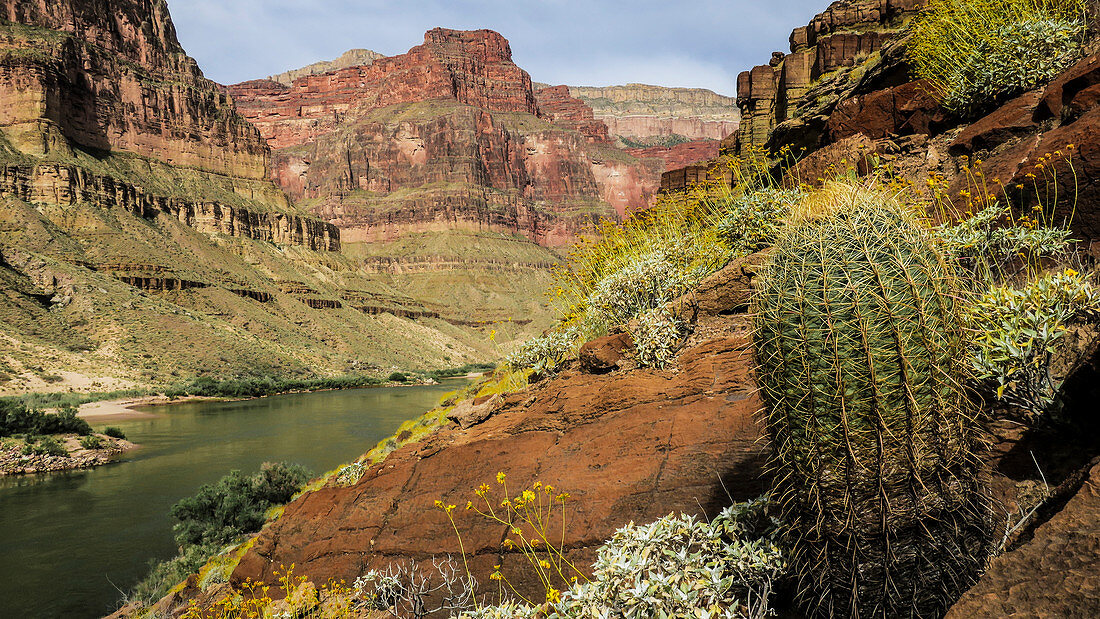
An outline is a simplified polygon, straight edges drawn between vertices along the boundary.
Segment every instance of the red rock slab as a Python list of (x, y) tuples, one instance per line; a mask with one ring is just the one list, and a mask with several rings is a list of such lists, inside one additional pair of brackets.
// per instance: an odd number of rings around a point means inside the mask
[(971, 154), (976, 151), (993, 149), (1014, 139), (1034, 133), (1038, 130), (1038, 123), (1033, 119), (1042, 92), (1036, 90), (1024, 94), (1008, 102), (991, 113), (963, 129), (950, 146), (950, 152), (955, 155)]
[(1082, 60), (1059, 76), (1047, 86), (1038, 105), (1037, 118), (1055, 118), (1067, 114), (1078, 114), (1095, 106), (1100, 96), (1100, 54), (1092, 54)]
[[(357, 486), (310, 492), (289, 505), (282, 518), (264, 530), (233, 574), (233, 583), (249, 578), (271, 582), (280, 565), (296, 564), (296, 571), (321, 583), (330, 578), (353, 579), (368, 567), (381, 567), (398, 560), (428, 561), (432, 556), (459, 553), (460, 548), (450, 521), (433, 504), (436, 499), (459, 506), (453, 513), (475, 576), (485, 584), (494, 565), (500, 565), (510, 580), (529, 594), (541, 594), (523, 557), (501, 547), (508, 530), (464, 510), (467, 500), (478, 501), (473, 489), (487, 482), (497, 502), (502, 488), (495, 481), (498, 472), (506, 472), (509, 494), (514, 496), (537, 480), (572, 494), (565, 511), (564, 544), (570, 557), (587, 566), (596, 548), (627, 522), (648, 522), (673, 512), (713, 515), (733, 501), (756, 497), (766, 489), (761, 474), (763, 447), (754, 414), (761, 407), (751, 369), (751, 352), (747, 335), (710, 339), (684, 352), (671, 368), (596, 375), (569, 372), (507, 397), (498, 411), (483, 423), (464, 430), (449, 425), (424, 441), (395, 451), (386, 461), (369, 469)], [(551, 519), (551, 531), (561, 527), (561, 509)], [(745, 322), (743, 315), (727, 320)]]
[(994, 560), (986, 574), (949, 612), (946, 617), (956, 619), (975, 617), (1012, 617), (1091, 618), (1100, 617), (1100, 463), (1092, 468), (1079, 491), (1058, 514), (1037, 528), (1032, 539), (1016, 549)]
[(874, 140), (894, 135), (935, 134), (946, 121), (947, 115), (931, 92), (927, 82), (919, 80), (848, 99), (840, 103), (828, 120), (828, 130), (830, 141), (837, 141), (860, 133)]

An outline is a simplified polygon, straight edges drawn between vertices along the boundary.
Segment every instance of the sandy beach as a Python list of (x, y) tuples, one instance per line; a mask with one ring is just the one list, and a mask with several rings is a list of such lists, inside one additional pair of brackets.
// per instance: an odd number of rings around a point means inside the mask
[(196, 401), (217, 399), (195, 396), (170, 399), (163, 395), (151, 395), (138, 397), (87, 403), (79, 407), (77, 416), (85, 419), (92, 423), (147, 418), (155, 417), (155, 414), (145, 411), (136, 410), (137, 407), (161, 406)]

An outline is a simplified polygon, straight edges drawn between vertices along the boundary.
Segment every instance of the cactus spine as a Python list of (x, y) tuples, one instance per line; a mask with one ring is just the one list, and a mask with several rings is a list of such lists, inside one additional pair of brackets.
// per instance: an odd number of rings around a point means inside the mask
[(980, 435), (961, 384), (966, 344), (958, 315), (953, 268), (944, 259), (929, 231), (890, 197), (874, 189), (837, 184), (819, 192), (819, 215), (792, 222), (779, 238), (756, 293), (754, 335), (760, 381), (768, 408), (766, 423), (772, 445), (775, 494), (791, 530), (792, 562), (799, 575), (803, 606), (813, 615), (864, 617), (938, 616), (973, 582), (986, 554), (988, 542), (985, 494), (978, 479)]

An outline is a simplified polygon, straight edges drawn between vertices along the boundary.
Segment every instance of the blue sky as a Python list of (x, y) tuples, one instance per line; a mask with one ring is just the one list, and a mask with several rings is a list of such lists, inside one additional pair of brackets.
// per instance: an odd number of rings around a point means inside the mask
[(702, 87), (733, 96), (737, 73), (768, 60), (772, 51), (787, 51), (789, 32), (828, 6), (828, 0), (588, 0), (168, 0), (180, 40), (210, 78), (225, 84), (261, 77), (335, 57), (350, 48), (367, 48), (389, 55), (402, 53), (422, 42), (424, 31), (439, 26), (462, 29), (490, 28), (503, 34), (511, 43), (515, 61), (537, 81), (575, 85), (605, 85), (639, 82), (667, 86)]

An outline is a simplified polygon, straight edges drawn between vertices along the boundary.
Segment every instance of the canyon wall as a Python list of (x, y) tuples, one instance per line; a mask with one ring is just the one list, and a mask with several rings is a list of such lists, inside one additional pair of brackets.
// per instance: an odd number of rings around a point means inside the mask
[(734, 99), (704, 89), (670, 88), (640, 84), (629, 84), (622, 86), (598, 87), (569, 87), (570, 94), (583, 101), (593, 109), (595, 117), (607, 124), (610, 135), (627, 140), (630, 146), (671, 146), (668, 139), (676, 138), (688, 141), (719, 141), (737, 130), (740, 119), (740, 112)]
[(15, 149), (28, 154), (67, 153), (66, 141), (86, 149), (123, 150), (197, 170), (248, 179), (264, 179), (267, 174), (267, 150), (254, 128), (233, 112), (228, 98), (214, 83), (204, 78), (196, 63), (184, 53), (177, 40), (164, 0), (126, 0), (118, 3), (101, 0), (4, 0), (0, 5), (0, 17), (9, 22), (0, 27), (0, 98), (7, 103), (0, 111), (0, 130)]
[[(526, 337), (548, 325), (548, 310), (533, 300), (549, 285), (549, 272), (516, 265), (506, 275), (479, 279), (487, 271), (509, 270), (509, 265), (551, 264), (557, 256), (531, 243), (517, 245), (506, 258), (448, 275), (446, 285), (464, 300), (449, 304), (438, 298), (443, 281), (367, 268), (342, 253), (340, 230), (294, 205), (271, 179), (270, 148), (259, 131), (236, 111), (231, 95), (205, 77), (179, 44), (164, 0), (0, 0), (0, 393), (97, 388), (96, 385), (162, 385), (214, 373), (219, 377), (334, 375), (360, 371), (386, 374), (396, 368), (442, 367), (487, 359), (499, 352), (471, 317), (489, 321), (525, 314), (532, 322), (502, 328), (497, 342)], [(534, 95), (527, 97), (525, 74), (474, 67), (469, 72), (482, 78), (481, 98), (501, 101), (503, 73), (519, 81), (520, 109), (533, 109)], [(481, 43), (486, 55), (507, 55), (506, 42), (487, 40)], [(444, 66), (456, 66), (465, 61), (439, 41)], [(526, 279), (518, 285), (509, 279), (523, 271)]]
[(790, 38), (790, 54), (774, 53), (771, 62), (741, 73), (738, 77), (737, 102), (742, 112), (742, 127), (738, 135), (742, 152), (751, 145), (764, 145), (777, 125), (797, 116), (796, 112), (814, 85), (830, 74), (862, 64), (871, 56), (879, 53), (886, 43), (900, 36), (906, 20), (922, 8), (926, 0), (839, 0), (805, 26), (795, 29)]
[(275, 149), (272, 176), (283, 189), (315, 214), (339, 226), (350, 242), (390, 242), (405, 234), (450, 230), (493, 231), (517, 234), (547, 246), (568, 245), (603, 217), (618, 217), (630, 209), (647, 207), (656, 190), (664, 163), (660, 158), (637, 159), (611, 145), (606, 126), (593, 116), (592, 110), (562, 87), (534, 91), (529, 75), (512, 62), (509, 43), (496, 32), (437, 29), (427, 32), (424, 43), (405, 54), (298, 79), (289, 87), (272, 80), (251, 81), (227, 87), (241, 110)]

